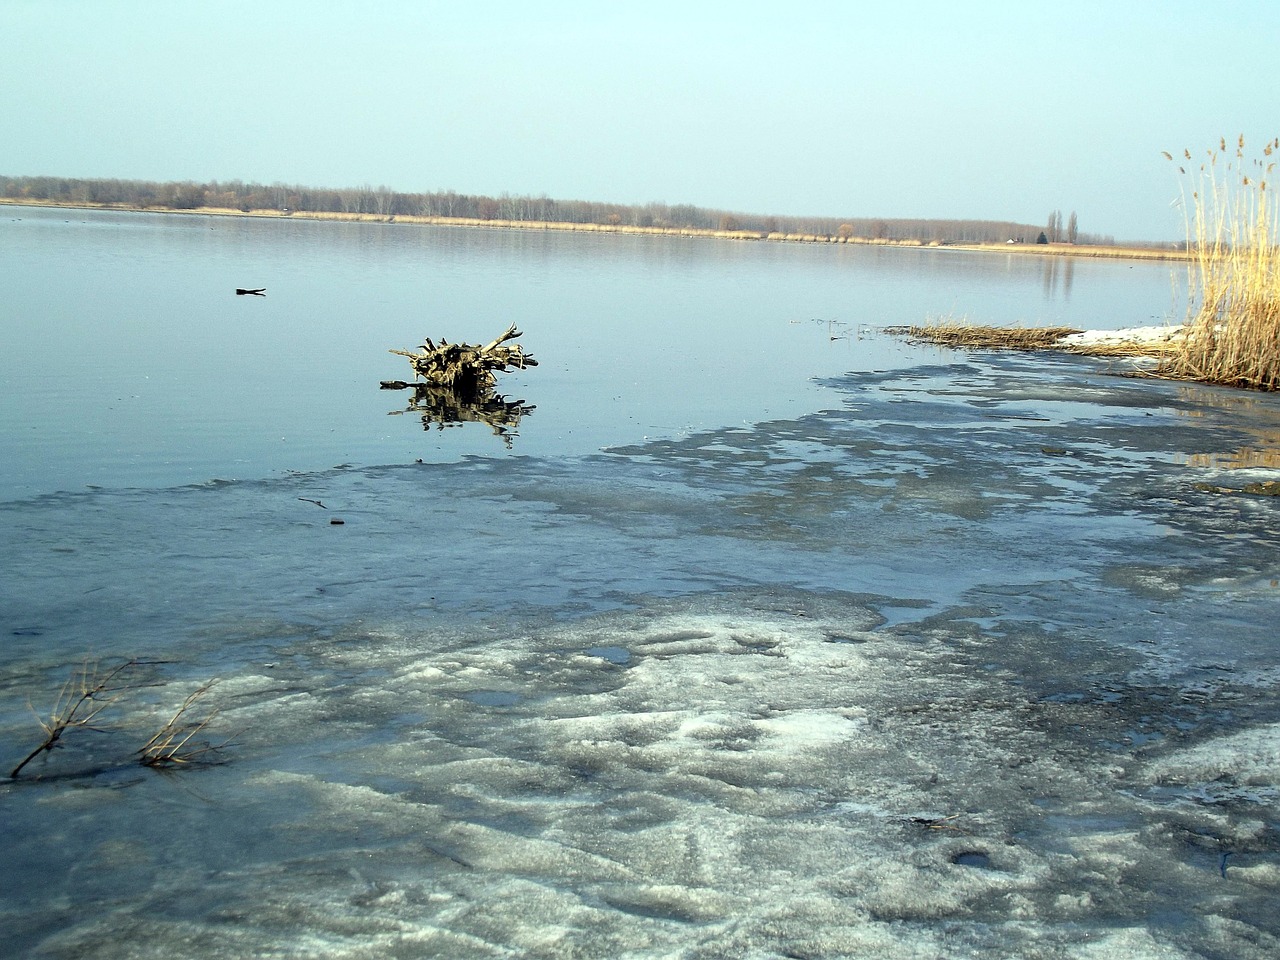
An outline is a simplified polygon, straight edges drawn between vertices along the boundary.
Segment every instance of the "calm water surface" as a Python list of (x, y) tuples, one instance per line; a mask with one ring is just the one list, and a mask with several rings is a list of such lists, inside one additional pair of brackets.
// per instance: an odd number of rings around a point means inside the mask
[[(425, 436), (402, 411), (404, 395), (377, 391), (379, 380), (408, 377), (408, 365), (389, 348), (413, 349), (426, 337), (486, 343), (514, 321), (539, 368), (505, 378), (501, 390), (536, 406), (513, 453), (576, 456), (615, 443), (816, 410), (825, 401), (813, 378), (897, 365), (921, 354), (868, 331), (947, 315), (991, 323), (1058, 324), (1106, 328), (1158, 321), (1171, 310), (1168, 266), (975, 255), (953, 252), (450, 229), (4, 208), (0, 224), (0, 266), (5, 276), (7, 349), (1, 358), (0, 495), (8, 497), (101, 486), (164, 485), (220, 478), (251, 478), (349, 463), (398, 463), (500, 453), (481, 428)], [(266, 298), (234, 297), (235, 287), (268, 287)]]
[[(147, 660), (95, 723), (1, 784), (0, 955), (64, 957), (648, 957), (1273, 957), (1280, 942), (1273, 904), (1280, 879), (1276, 609), (1280, 516), (1275, 499), (1212, 492), (1277, 475), (1280, 407), (1272, 397), (1126, 378), (1097, 361), (924, 349), (879, 331), (932, 317), (1099, 328), (1148, 324), (1181, 315), (1169, 266), (905, 250), (5, 209), (0, 234), (5, 300), (0, 416), (0, 740), (7, 771), (38, 744), (59, 690), (81, 663)], [(505, 439), (477, 423), (432, 430), (379, 380), (406, 377), (407, 362), (386, 352), (431, 338), (488, 341), (514, 321), (540, 366), (503, 378), (501, 391), (537, 408)], [(156, 772), (134, 754), (192, 692), (217, 679), (193, 711), (224, 762)]]

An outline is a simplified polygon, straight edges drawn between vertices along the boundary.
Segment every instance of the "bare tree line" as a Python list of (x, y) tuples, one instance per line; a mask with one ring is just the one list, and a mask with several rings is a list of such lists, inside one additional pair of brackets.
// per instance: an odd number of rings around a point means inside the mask
[(1062, 215), (1060, 210), (1055, 210), (1049, 215), (1046, 227), (1040, 235), (1040, 242), (1064, 242), (1073, 244), (1078, 242), (1079, 236), (1077, 216), (1076, 212), (1072, 211), (1066, 227), (1062, 226)]
[[(807, 217), (750, 214), (661, 202), (633, 205), (531, 196), (461, 194), (451, 190), (426, 193), (400, 193), (386, 187), (318, 188), (278, 183), (269, 185), (240, 181), (181, 182), (18, 176), (0, 176), (0, 196), (11, 200), (181, 210), (212, 208), (374, 216), (388, 219), (401, 216), (460, 218), (488, 221), (547, 222), (741, 232), (745, 234), (793, 234), (845, 239), (950, 243), (1035, 242), (1042, 228), (1007, 221)], [(1061, 229), (1061, 213), (1051, 214), (1048, 232), (1074, 243), (1108, 243), (1112, 238), (1078, 233), (1074, 212), (1065, 233)]]

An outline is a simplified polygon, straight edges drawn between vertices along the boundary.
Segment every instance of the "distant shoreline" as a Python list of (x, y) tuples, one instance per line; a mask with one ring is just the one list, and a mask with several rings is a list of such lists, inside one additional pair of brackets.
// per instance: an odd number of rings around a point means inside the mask
[(876, 246), (1016, 255), (1051, 256), (1168, 261), (1185, 261), (1192, 258), (1187, 251), (1120, 245), (1079, 245), (1063, 243), (964, 243), (912, 240), (889, 240), (796, 233), (766, 233), (744, 230), (718, 230), (689, 227), (645, 227), (632, 225), (403, 215), (385, 215), (320, 211), (286, 211), (270, 209), (241, 210), (229, 208), (203, 207), (188, 209), (159, 206), (43, 201), (0, 197), (0, 205), (49, 209), (79, 209), (200, 216), (288, 219), (459, 227), (692, 237), (730, 240)]

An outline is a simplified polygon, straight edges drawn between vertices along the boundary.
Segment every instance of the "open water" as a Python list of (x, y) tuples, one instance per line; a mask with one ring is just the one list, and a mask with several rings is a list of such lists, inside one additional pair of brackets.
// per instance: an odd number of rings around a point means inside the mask
[[(1177, 277), (1168, 265), (903, 250), (1, 208), (5, 351), (0, 354), (0, 748), (7, 772), (40, 744), (67, 679), (134, 659), (95, 718), (0, 785), (0, 955), (48, 957), (1274, 957), (1280, 950), (1280, 745), (1276, 627), (1280, 511), (1275, 498), (1214, 492), (1277, 477), (1280, 405), (1271, 397), (1124, 377), (1122, 367), (1066, 357), (962, 353), (914, 345), (881, 329), (933, 317), (1115, 329), (1180, 317)], [(432, 339), (487, 341), (515, 322), (539, 366), (505, 377), (500, 392), (535, 409), (505, 427), (438, 422), (378, 381), (408, 377), (407, 361), (386, 352)], [(183, 720), (211, 719), (189, 742), (223, 748), (159, 770), (137, 763), (137, 750), (209, 680)]]

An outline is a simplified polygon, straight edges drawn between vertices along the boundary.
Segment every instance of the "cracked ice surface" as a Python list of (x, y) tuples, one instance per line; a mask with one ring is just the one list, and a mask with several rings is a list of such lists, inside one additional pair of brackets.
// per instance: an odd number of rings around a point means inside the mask
[[(244, 819), (207, 811), (241, 852), (231, 870), (202, 867), (182, 813), (150, 830), (101, 842), (95, 861), (151, 877), (150, 892), (86, 922), (74, 919), (42, 945), (49, 956), (146, 956), (145, 944), (181, 944), (184, 956), (234, 955), (249, 948), (292, 956), (963, 956), (1090, 957), (1269, 956), (1278, 944), (1269, 906), (1277, 891), (1275, 830), (1224, 808), (1144, 799), (1139, 793), (1159, 780), (1250, 772), (1272, 729), (1170, 753), (1152, 766), (1099, 757), (1096, 738), (1130, 718), (1112, 706), (1032, 697), (1011, 672), (982, 669), (971, 645), (936, 632), (902, 637), (857, 601), (787, 590), (665, 602), (522, 635), (453, 638), (424, 655), (421, 637), (364, 633), (288, 648), (272, 670), (228, 679), (218, 693), (226, 722), (242, 729), (241, 750), (265, 758), (235, 791), (256, 814)], [(240, 765), (211, 770), (193, 789), (214, 792)], [(61, 815), (74, 816), (84, 801), (70, 793), (50, 801)], [(607, 644), (631, 653), (625, 665), (586, 652)], [(173, 798), (161, 790), (148, 798), (159, 816)], [(1220, 871), (1218, 849), (1238, 852)], [(154, 846), (163, 832), (172, 861)]]

